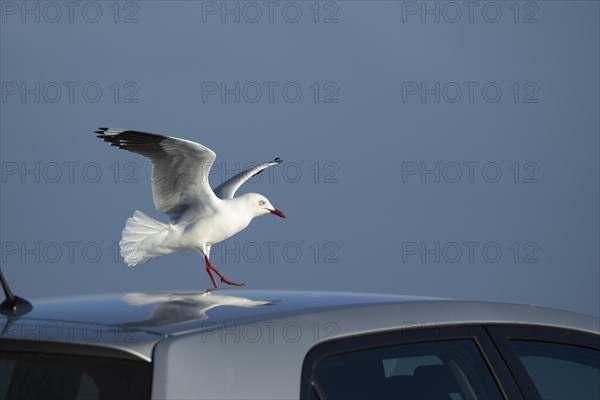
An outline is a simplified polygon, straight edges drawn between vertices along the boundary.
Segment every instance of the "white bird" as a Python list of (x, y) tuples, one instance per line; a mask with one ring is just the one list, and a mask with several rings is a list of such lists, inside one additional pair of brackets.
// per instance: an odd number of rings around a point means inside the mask
[(246, 228), (254, 217), (271, 213), (285, 219), (285, 214), (274, 208), (266, 197), (255, 193), (248, 193), (237, 197), (233, 197), (238, 188), (247, 180), (267, 168), (282, 163), (279, 158), (242, 172), (224, 182), (213, 191), (208, 182), (209, 172), (216, 156), (212, 150), (198, 143), (178, 138), (130, 130), (110, 128), (99, 128), (97, 137), (115, 146), (147, 157), (152, 163), (152, 189), (154, 202), (157, 209), (169, 215), (171, 223), (160, 222), (137, 210), (127, 221), (119, 243), (121, 255), (130, 267), (164, 255), (178, 252), (197, 251), (203, 255), (207, 272), (215, 288), (219, 287), (212, 273), (215, 272), (225, 284), (240, 286), (244, 285), (229, 280), (218, 271), (209, 259), (211, 246), (230, 237)]

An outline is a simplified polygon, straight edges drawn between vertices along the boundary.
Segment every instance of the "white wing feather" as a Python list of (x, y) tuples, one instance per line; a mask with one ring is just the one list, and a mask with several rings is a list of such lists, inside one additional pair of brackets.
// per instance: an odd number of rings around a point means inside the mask
[(178, 138), (136, 131), (111, 128), (100, 128), (97, 132), (99, 137), (112, 145), (147, 157), (152, 162), (152, 187), (154, 202), (157, 209), (168, 214), (172, 219), (176, 219), (192, 204), (196, 207), (214, 208), (218, 198), (212, 190), (208, 180), (209, 172), (216, 157), (215, 153), (207, 147), (195, 142)]
[(241, 172), (223, 183), (214, 190), (214, 192), (218, 198), (223, 199), (229, 199), (233, 197), (240, 186), (249, 179), (255, 175), (260, 173), (267, 168), (273, 166), (280, 164), (283, 161), (277, 157), (275, 160), (268, 162), (262, 164), (256, 167), (250, 168), (246, 170)]

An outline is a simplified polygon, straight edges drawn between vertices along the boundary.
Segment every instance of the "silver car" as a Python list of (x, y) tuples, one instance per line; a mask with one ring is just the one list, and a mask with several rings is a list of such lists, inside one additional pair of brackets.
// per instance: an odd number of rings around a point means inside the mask
[(600, 399), (600, 320), (591, 316), (527, 305), (379, 295), (233, 290), (226, 289), (200, 293), (143, 293), (67, 298), (3, 306), (0, 318), (0, 399), (288, 399), (569, 399)]

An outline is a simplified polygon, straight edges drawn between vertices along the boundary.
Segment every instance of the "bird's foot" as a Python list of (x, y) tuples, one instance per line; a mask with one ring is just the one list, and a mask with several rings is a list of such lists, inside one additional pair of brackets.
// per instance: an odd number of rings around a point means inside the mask
[(240, 287), (246, 285), (243, 283), (237, 283), (232, 281), (228, 279), (223, 276), (220, 276), (221, 280), (222, 283), (226, 283), (226, 284)]
[(237, 283), (232, 281), (227, 278), (222, 274), (211, 264), (210, 269), (216, 273), (219, 277), (222, 283), (225, 283), (229, 285), (236, 286), (244, 286), (244, 283)]
[(217, 269), (210, 261), (207, 256), (205, 256), (206, 268), (207, 271), (213, 283), (215, 289), (219, 287), (214, 278), (212, 274), (212, 271), (216, 273), (220, 279), (222, 283), (225, 283), (229, 285), (236, 286), (243, 286), (246, 284), (242, 283), (237, 283), (232, 281), (227, 278), (222, 274)]

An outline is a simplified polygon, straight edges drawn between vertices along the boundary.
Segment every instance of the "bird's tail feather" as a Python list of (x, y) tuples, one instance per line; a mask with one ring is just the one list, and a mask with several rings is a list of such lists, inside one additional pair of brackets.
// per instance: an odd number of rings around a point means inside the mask
[(121, 254), (128, 266), (134, 266), (138, 264), (144, 263), (166, 253), (163, 248), (161, 252), (161, 244), (170, 230), (170, 225), (163, 223), (152, 218), (141, 212), (136, 210), (132, 217), (128, 218), (124, 229), (122, 233), (122, 238), (119, 243)]

